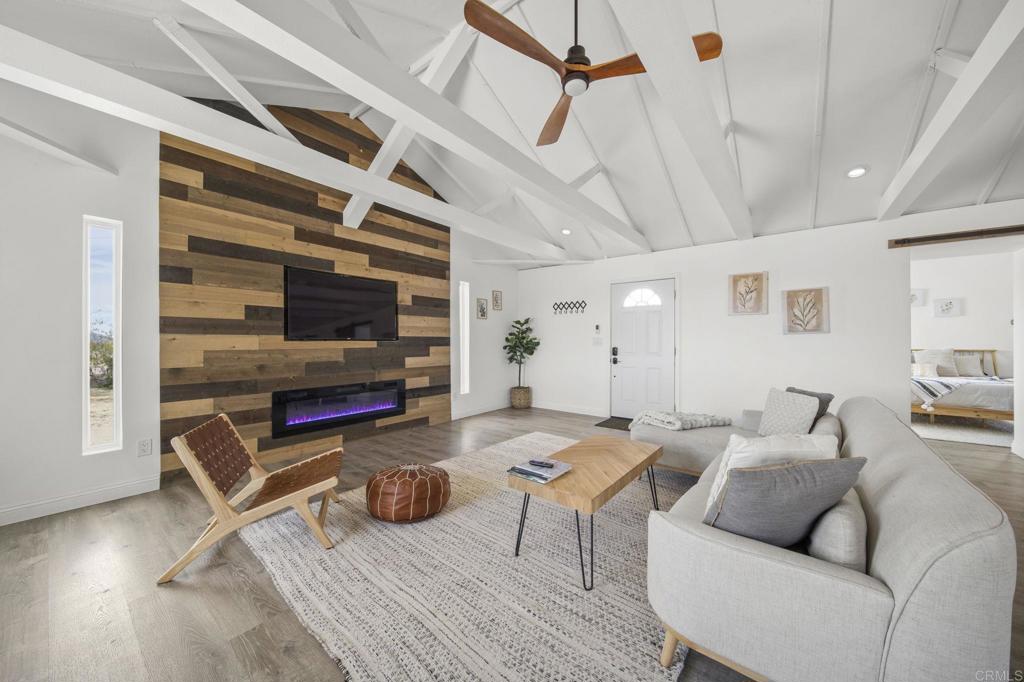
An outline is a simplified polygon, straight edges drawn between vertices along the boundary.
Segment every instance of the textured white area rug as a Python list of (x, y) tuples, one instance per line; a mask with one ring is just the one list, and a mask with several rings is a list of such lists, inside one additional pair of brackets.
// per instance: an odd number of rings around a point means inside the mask
[[(388, 524), (367, 516), (362, 488), (341, 494), (341, 505), (331, 505), (327, 529), (337, 546), (324, 552), (295, 512), (282, 513), (241, 530), (243, 539), (266, 567), (287, 603), (353, 680), (676, 680), (682, 664), (666, 670), (657, 663), (664, 635), (646, 595), (646, 524), (652, 501), (646, 481), (632, 483), (596, 514), (595, 589), (588, 593), (582, 589), (574, 513), (535, 497), (530, 504), (520, 557), (512, 557), (522, 497), (505, 486), (507, 467), (524, 459), (551, 454), (574, 441), (544, 433), (533, 433), (438, 463), (450, 473), (453, 494), (447, 508), (432, 519), (409, 525)], [(659, 499), (664, 510), (673, 504), (693, 480), (680, 475), (658, 472)]]

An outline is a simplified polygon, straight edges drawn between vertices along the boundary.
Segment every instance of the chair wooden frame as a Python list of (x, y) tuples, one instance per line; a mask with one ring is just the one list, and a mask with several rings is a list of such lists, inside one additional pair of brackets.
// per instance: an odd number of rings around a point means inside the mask
[[(192, 546), (158, 578), (157, 584), (167, 583), (203, 552), (231, 533), (253, 522), (290, 507), (296, 510), (326, 550), (334, 546), (324, 529), (329, 501), (339, 502), (334, 489), (338, 482), (337, 475), (316, 482), (239, 512), (237, 508), (244, 500), (256, 494), (269, 482), (317, 459), (338, 454), (339, 461), (344, 449), (338, 448), (269, 473), (254, 459), (235, 428), (226, 415), (222, 414), (215, 419), (223, 419), (238, 439), (250, 460), (249, 481), (241, 490), (229, 499), (219, 490), (183, 437), (174, 437), (171, 442), (173, 448), (196, 483), (201, 493), (215, 513), (207, 522), (206, 528)], [(321, 493), (323, 498), (316, 516), (309, 507), (310, 498)]]

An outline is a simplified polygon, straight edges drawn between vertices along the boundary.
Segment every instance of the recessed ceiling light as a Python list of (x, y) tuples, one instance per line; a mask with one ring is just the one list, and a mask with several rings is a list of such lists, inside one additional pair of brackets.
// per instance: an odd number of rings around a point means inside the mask
[(847, 172), (847, 176), (852, 179), (862, 178), (868, 171), (867, 167), (863, 166), (857, 166), (852, 168)]
[(562, 228), (560, 233), (567, 236), (572, 234), (572, 233), (571, 229), (566, 228)]

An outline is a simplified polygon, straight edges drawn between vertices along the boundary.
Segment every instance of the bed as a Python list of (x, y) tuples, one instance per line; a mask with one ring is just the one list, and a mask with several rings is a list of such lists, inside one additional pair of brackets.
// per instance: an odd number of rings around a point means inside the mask
[[(996, 350), (955, 349), (955, 354), (981, 354), (985, 372), (993, 375), (984, 377), (912, 377), (912, 398), (911, 409), (913, 413), (935, 416), (950, 416), (998, 420), (1014, 420), (1013, 403), (1014, 384), (1013, 379), (1000, 379)], [(942, 395), (935, 398), (936, 392)]]

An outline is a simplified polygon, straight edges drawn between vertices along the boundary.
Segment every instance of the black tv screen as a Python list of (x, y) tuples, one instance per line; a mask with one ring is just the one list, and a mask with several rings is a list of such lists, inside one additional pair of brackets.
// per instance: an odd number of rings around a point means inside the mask
[(397, 283), (393, 282), (290, 267), (286, 267), (284, 289), (285, 321), (285, 337), (290, 340), (396, 340), (398, 336)]

